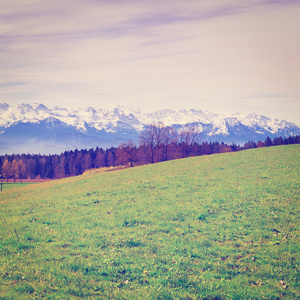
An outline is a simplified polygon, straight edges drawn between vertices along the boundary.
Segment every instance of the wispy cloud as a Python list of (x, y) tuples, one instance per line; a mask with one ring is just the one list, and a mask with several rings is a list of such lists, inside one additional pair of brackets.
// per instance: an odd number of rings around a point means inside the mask
[[(237, 100), (246, 95), (257, 93), (288, 94), (300, 98), (300, 88), (296, 78), (300, 78), (299, 63), (300, 43), (298, 37), (300, 1), (252, 0), (213, 0), (163, 1), (115, 0), (111, 1), (99, 0), (27, 0), (21, 1), (2, 0), (0, 14), (0, 63), (1, 67), (0, 82), (0, 101), (25, 101), (33, 98), (37, 101), (52, 101), (59, 105), (63, 101), (79, 102), (83, 99), (89, 99), (90, 104), (104, 105), (108, 102), (122, 103), (123, 101), (134, 106), (153, 105), (161, 107), (189, 105), (191, 107), (214, 110), (211, 106), (219, 104), (218, 110), (234, 108)], [(98, 97), (105, 94), (105, 98)]]
[(12, 87), (17, 86), (24, 85), (27, 83), (25, 82), (2, 82), (1, 84), (0, 82), (0, 87)]
[(300, 0), (266, 0), (261, 3), (263, 3), (273, 5), (279, 5), (283, 6), (292, 5), (300, 4)]

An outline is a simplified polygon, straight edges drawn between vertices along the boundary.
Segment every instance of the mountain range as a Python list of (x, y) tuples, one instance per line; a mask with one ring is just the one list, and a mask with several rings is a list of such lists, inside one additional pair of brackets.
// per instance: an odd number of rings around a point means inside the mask
[(0, 154), (25, 153), (56, 154), (69, 150), (100, 147), (105, 148), (118, 145), (130, 139), (138, 143), (138, 136), (148, 124), (161, 122), (166, 126), (172, 126), (177, 130), (188, 124), (196, 125), (201, 132), (201, 141), (216, 141), (230, 143), (243, 144), (250, 140), (256, 141), (263, 140), (268, 136), (272, 138), (281, 136), (286, 137), (300, 134), (300, 128), (295, 124), (283, 120), (271, 118), (253, 113), (245, 116), (238, 113), (232, 114), (223, 114), (191, 109), (178, 111), (167, 109), (146, 113), (136, 108), (129, 108), (121, 106), (111, 109), (97, 109), (90, 107), (83, 109), (72, 109), (57, 107), (49, 108), (42, 104), (24, 104), (10, 105), (4, 102), (0, 107)]

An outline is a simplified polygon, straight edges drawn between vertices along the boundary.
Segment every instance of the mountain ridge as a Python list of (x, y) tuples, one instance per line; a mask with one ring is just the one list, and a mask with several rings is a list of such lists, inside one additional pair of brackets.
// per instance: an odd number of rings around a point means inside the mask
[[(117, 146), (129, 139), (138, 142), (138, 136), (147, 124), (162, 122), (166, 126), (172, 126), (179, 129), (188, 124), (196, 125), (202, 133), (202, 141), (216, 141), (242, 144), (250, 140), (256, 141), (264, 139), (268, 136), (272, 137), (296, 135), (300, 134), (300, 129), (298, 125), (284, 120), (271, 118), (253, 113), (244, 115), (238, 113), (230, 114), (222, 114), (193, 109), (187, 110), (177, 110), (166, 109), (145, 113), (139, 109), (120, 106), (109, 109), (96, 109), (92, 107), (72, 109), (60, 107), (49, 108), (40, 103), (31, 104), (25, 103), (10, 106), (6, 103), (0, 103), (0, 153), (9, 153), (16, 151), (31, 150), (29, 145), (25, 147), (20, 140), (23, 131), (27, 139), (35, 139), (36, 144), (32, 146), (32, 152), (38, 149), (42, 152), (49, 151), (56, 153), (81, 147), (85, 148)], [(44, 146), (46, 141), (52, 140), (52, 147)], [(65, 136), (65, 141), (57, 138), (59, 134)], [(32, 134), (28, 138), (28, 129)]]

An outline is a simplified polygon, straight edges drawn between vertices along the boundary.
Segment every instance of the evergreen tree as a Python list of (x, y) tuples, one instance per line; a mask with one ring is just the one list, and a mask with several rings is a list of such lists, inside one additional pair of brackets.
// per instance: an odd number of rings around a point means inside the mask
[(265, 141), (265, 147), (269, 147), (272, 146), (272, 141), (268, 136)]
[(107, 165), (108, 167), (115, 166), (115, 150), (116, 149), (112, 148), (108, 150), (107, 153)]
[(18, 166), (20, 178), (21, 183), (22, 182), (22, 178), (25, 174), (26, 167), (23, 161), (21, 160), (18, 161)]
[(94, 164), (95, 168), (100, 168), (105, 167), (105, 156), (103, 152), (103, 151), (102, 147), (101, 149), (97, 148), (96, 151), (96, 155)]
[(53, 179), (54, 173), (52, 162), (52, 156), (48, 156), (46, 164), (46, 170), (45, 177), (51, 179)]

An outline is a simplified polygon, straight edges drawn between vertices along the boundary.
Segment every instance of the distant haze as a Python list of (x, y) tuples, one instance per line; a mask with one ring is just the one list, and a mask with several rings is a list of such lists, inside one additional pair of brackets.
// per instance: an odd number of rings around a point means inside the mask
[(109, 108), (121, 105), (140, 108), (145, 111), (154, 111), (160, 109), (199, 109), (217, 112), (248, 114), (252, 112), (286, 120), (300, 125), (300, 41), (299, 37), (300, 19), (300, 0), (277, 1), (271, 0), (244, 1), (230, 0), (145, 1), (129, 0), (122, 1), (66, 0), (62, 1), (30, 0), (16, 1), (2, 0), (0, 14), (0, 102), (12, 104), (41, 102), (48, 106)]
[(92, 108), (72, 110), (58, 107), (51, 109), (41, 104), (21, 104), (13, 106), (0, 103), (0, 154), (11, 153), (60, 153), (66, 150), (117, 146), (129, 140), (139, 143), (139, 134), (150, 124), (162, 122), (165, 126), (171, 126), (178, 132), (183, 129), (186, 124), (193, 124), (201, 134), (201, 142), (208, 141), (216, 141), (229, 143), (243, 144), (250, 140), (256, 141), (260, 140), (264, 141), (268, 137), (272, 138), (294, 136), (300, 135), (300, 127), (283, 120), (269, 118), (261, 115), (251, 114), (246, 116), (239, 114), (217, 114), (213, 112), (206, 112), (199, 110), (183, 110), (179, 111), (169, 110), (161, 110), (151, 113), (145, 113), (138, 109), (132, 109), (120, 106), (109, 110), (96, 109)]

